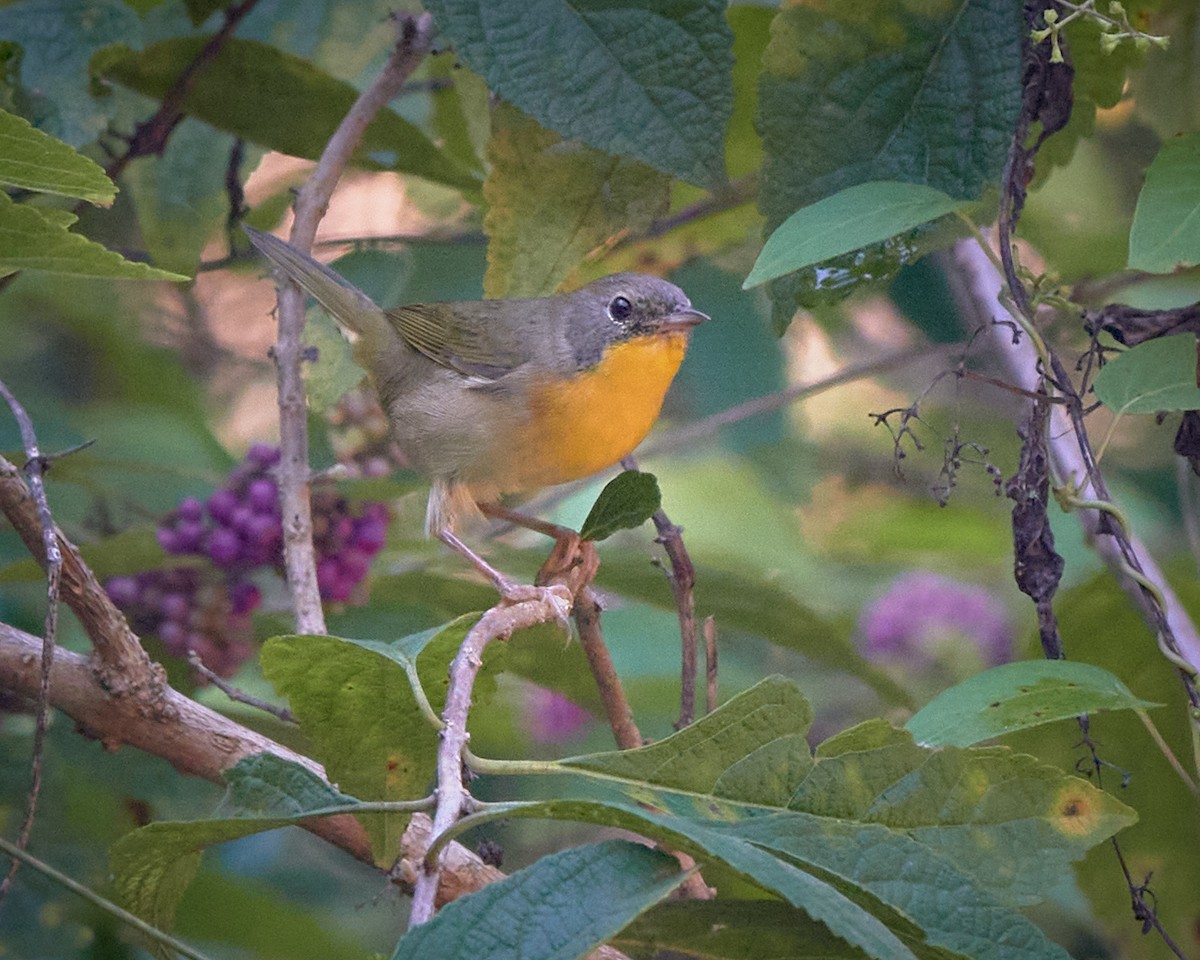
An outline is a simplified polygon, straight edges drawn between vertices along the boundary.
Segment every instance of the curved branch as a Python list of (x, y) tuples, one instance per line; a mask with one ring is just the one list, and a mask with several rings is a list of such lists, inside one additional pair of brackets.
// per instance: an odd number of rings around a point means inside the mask
[[(317, 584), (309, 490), (307, 411), (301, 368), (303, 358), (304, 294), (294, 282), (281, 277), (278, 282), (278, 339), (274, 348), (277, 376), (282, 458), (278, 474), (287, 578), (294, 604), (297, 632), (325, 634), (326, 628)], [(399, 38), (382, 72), (353, 105), (329, 141), (313, 173), (297, 194), (290, 242), (304, 253), (310, 252), (318, 226), (327, 209), (332, 192), (372, 119), (401, 89), (407, 79), (429, 50), (432, 38), (432, 18), (427, 13), (418, 17), (399, 15)]]
[[(321, 764), (231, 720), (164, 685), (158, 711), (144, 711), (137, 698), (113, 694), (99, 681), (87, 657), (59, 648), (51, 668), (50, 705), (71, 717), (84, 734), (99, 741), (106, 751), (128, 745), (165, 759), (183, 774), (223, 783), (223, 773), (243, 758), (266, 752), (299, 764), (326, 780)], [(27, 697), (36, 696), (40, 683), (40, 639), (0, 622), (0, 687)], [(304, 827), (365, 863), (373, 862), (365, 829), (350, 815), (309, 820)]]

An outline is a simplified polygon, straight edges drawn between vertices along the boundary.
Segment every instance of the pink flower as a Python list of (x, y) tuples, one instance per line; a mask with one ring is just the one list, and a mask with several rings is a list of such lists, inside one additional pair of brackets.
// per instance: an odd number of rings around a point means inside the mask
[(587, 724), (591, 717), (590, 713), (559, 693), (540, 686), (531, 686), (526, 694), (523, 711), (525, 718), (525, 725), (531, 738), (537, 743), (546, 744), (563, 743), (575, 737)]
[(991, 666), (1006, 662), (1012, 658), (1014, 639), (1012, 626), (1004, 604), (986, 589), (927, 571), (914, 571), (897, 576), (886, 593), (867, 606), (860, 619), (857, 630), (859, 647), (868, 658), (880, 662), (907, 662), (914, 665), (931, 664), (950, 655), (972, 652), (984, 665)]

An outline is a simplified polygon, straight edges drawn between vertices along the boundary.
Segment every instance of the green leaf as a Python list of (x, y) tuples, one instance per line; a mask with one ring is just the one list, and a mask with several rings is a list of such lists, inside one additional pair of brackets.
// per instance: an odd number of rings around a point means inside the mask
[(832, 932), (874, 956), (909, 956), (914, 923), (924, 933), (924, 948), (948, 950), (980, 960), (1029, 960), (1067, 956), (1015, 909), (1042, 899), (1061, 882), (1068, 862), (1133, 820), (1129, 809), (1086, 782), (1004, 748), (929, 750), (881, 720), (863, 724), (825, 742), (814, 759), (804, 741), (810, 712), (803, 698), (789, 681), (773, 677), (737, 697), (693, 726), (661, 742), (638, 750), (569, 758), (560, 767), (589, 779), (587, 799), (506, 805), (470, 822), (496, 817), (547, 816), (631, 829), (705, 860), (717, 862), (824, 923)]
[(616, 933), (650, 907), (666, 898), (685, 879), (675, 858), (631, 841), (610, 840), (542, 857), (532, 865), (445, 906), (430, 922), (411, 930), (399, 942), (391, 960), (416, 960), (435, 956), (469, 958), (473, 960), (575, 960)]
[(486, 84), (473, 72), (465, 68), (452, 52), (429, 55), (427, 59), (428, 71), (431, 79), (442, 80), (447, 86), (434, 90), (431, 96), (432, 105), (431, 126), (439, 143), (463, 168), (482, 173), (484, 168), (481, 158), (490, 134), (490, 109)]
[(1156, 705), (1135, 697), (1123, 683), (1106, 670), (1084, 662), (1033, 660), (1001, 665), (979, 674), (943, 692), (911, 718), (905, 726), (917, 742), (932, 746), (950, 745), (964, 747), (1011, 732), (1086, 713), (1147, 708)]
[(236, 811), (237, 815), (268, 819), (297, 819), (322, 809), (349, 806), (359, 803), (356, 799), (340, 792), (307, 768), (268, 752), (243, 759), (224, 773), (229, 791), (223, 803), (225, 807)]
[(59, 223), (46, 218), (36, 209), (26, 204), (16, 204), (4, 194), (0, 194), (0, 276), (19, 271), (33, 271), (72, 276), (97, 278), (186, 281), (189, 277), (157, 269), (143, 263), (132, 262), (81, 235), (71, 233)]
[(568, 758), (560, 762), (565, 769), (642, 786), (681, 791), (837, 820), (886, 826), (934, 848), (1002, 900), (1021, 906), (1036, 901), (1061, 878), (1070, 862), (1133, 820), (1128, 808), (1090, 784), (1003, 748), (931, 750), (914, 744), (910, 735), (878, 720), (863, 724), (824, 742), (813, 760), (805, 739), (811, 716), (807, 703), (791, 682), (777, 676), (763, 681), (688, 728), (656, 744), (634, 750)]
[(581, 527), (580, 536), (584, 541), (601, 541), (622, 529), (634, 529), (640, 526), (658, 510), (661, 504), (661, 495), (656, 478), (652, 474), (631, 470), (625, 470), (609, 481), (601, 491)]
[[(973, 0), (928, 4), (897, 4), (887, 0), (860, 0), (854, 3), (789, 5), (777, 13), (764, 59), (759, 101), (759, 124), (765, 151), (760, 202), (770, 234), (798, 209), (855, 184), (884, 180), (924, 184), (959, 199), (977, 199), (1002, 170), (1020, 104), (1021, 24), (1020, 6), (1007, 0)], [(790, 295), (776, 304), (776, 327), (784, 328), (796, 305)], [(887, 258), (898, 264), (897, 251)]]
[(804, 736), (812, 722), (812, 709), (795, 684), (781, 677), (769, 677), (724, 703), (720, 708), (664, 740), (638, 749), (595, 754), (558, 761), (563, 767), (671, 788), (781, 807), (785, 806), (813, 763), (810, 750)]
[[(475, 617), (464, 617), (440, 628), (389, 643), (324, 636), (291, 636), (268, 639), (261, 653), (262, 672), (288, 700), (301, 725), (314, 744), (314, 756), (323, 763), (331, 781), (363, 800), (412, 800), (425, 795), (434, 772), (437, 734), (420, 711), (409, 682), (424, 672), (424, 687), (432, 692), (444, 684), (448, 663)], [(406, 814), (388, 814), (366, 823), (378, 863), (391, 863), (408, 820)], [(420, 657), (429, 648), (429, 658)]]
[(110, 206), (116, 194), (116, 186), (104, 173), (103, 169), (88, 157), (78, 153), (62, 141), (34, 128), (22, 117), (0, 110), (0, 184), (40, 192), (81, 199), (100, 206)]
[[(170, 930), (181, 898), (199, 868), (202, 853), (208, 846), (293, 824), (318, 811), (356, 804), (354, 798), (341, 794), (304, 767), (267, 753), (243, 759), (225, 774), (230, 786), (225, 806), (241, 808), (235, 816), (187, 822), (160, 821), (123, 835), (112, 847), (109, 859), (120, 901), (132, 912), (163, 930)], [(364, 815), (369, 824), (375, 815)]]
[(610, 941), (611, 945), (631, 956), (652, 958), (665, 951), (708, 960), (857, 960), (862, 960), (863, 953), (831, 934), (828, 928), (797, 912), (787, 904), (776, 900), (740, 901), (670, 901), (658, 905), (636, 920)]
[(214, 12), (225, 9), (232, 4), (235, 0), (184, 0), (184, 4), (187, 10), (189, 18), (195, 26), (199, 26)]
[(1149, 340), (1125, 351), (1104, 366), (1094, 380), (1094, 390), (1098, 399), (1119, 414), (1129, 414), (1200, 409), (1200, 389), (1197, 385), (1197, 339), (1194, 334), (1186, 333)]
[(0, 8), (0, 38), (21, 45), (20, 80), (22, 87), (36, 96), (39, 109), (45, 114), (38, 127), (74, 147), (85, 146), (101, 135), (115, 115), (118, 106), (112, 97), (94, 96), (90, 93), (88, 63), (96, 49), (117, 42), (140, 47), (143, 28), (137, 13), (121, 0), (26, 0)]
[(354, 361), (353, 348), (329, 314), (320, 307), (313, 307), (308, 311), (304, 330), (306, 344), (316, 350), (317, 362), (306, 364), (303, 371), (310, 407), (319, 412), (330, 411), (348, 391), (360, 385), (367, 373)]
[[(1158, 916), (1171, 937), (1182, 943), (1193, 937), (1200, 876), (1200, 802), (1172, 766), (1174, 758), (1191, 757), (1194, 726), (1187, 709), (1175, 708), (1154, 712), (1156, 726), (1173, 757), (1153, 743), (1141, 718), (1127, 710), (1092, 716), (1089, 730), (1105, 766), (1096, 772), (1108, 787), (1139, 813), (1139, 822), (1121, 835), (1122, 849), (1135, 852), (1134, 880), (1141, 882), (1148, 870), (1154, 869)], [(1179, 705), (1179, 673), (1162, 655), (1137, 605), (1123, 591), (1110, 573), (1101, 572), (1055, 597), (1067, 656), (1073, 660), (1087, 660), (1112, 672), (1148, 699)], [(1162, 960), (1177, 957), (1160, 942), (1156, 946), (1129, 919), (1130, 894), (1124, 883), (1113, 881), (1111, 851), (1097, 847), (1076, 870), (1076, 880), (1092, 907), (1082, 929), (1102, 932), (1123, 956)], [(1082, 757), (1078, 736), (1059, 725), (1031, 728), (1005, 739), (1016, 750), (1037, 755), (1042, 761), (1070, 768)], [(1179, 556), (1167, 571), (1184, 609), (1195, 620), (1200, 614), (1200, 583), (1189, 557)], [(1036, 639), (1029, 638), (1030, 648), (1038, 647)]]
[(118, 900), (124, 907), (160, 929), (170, 932), (179, 903), (199, 868), (203, 850), (207, 847), (285, 825), (287, 821), (222, 819), (187, 822), (156, 822), (125, 835), (114, 844), (110, 852), (110, 866), (114, 877)]
[[(260, 145), (299, 157), (316, 159), (358, 94), (350, 84), (339, 81), (302, 59), (260, 42), (233, 38), (227, 40), (215, 58), (196, 79), (182, 105), (185, 112), (221, 129)], [(381, 111), (365, 132), (352, 160), (364, 168), (412, 174), (469, 192), (478, 191), (479, 182), (442, 151), (417, 128), (389, 109)], [(91, 66), (95, 74), (161, 99), (179, 74), (201, 50), (209, 38), (191, 37), (162, 41), (139, 53), (118, 45), (99, 53)]]
[[(215, 131), (207, 124), (188, 118), (175, 128), (162, 155), (153, 162), (132, 164), (122, 176), (122, 184), (133, 200), (146, 250), (162, 267), (194, 275), (205, 245), (226, 222), (230, 203), (226, 178), (235, 138)], [(250, 145), (239, 174), (244, 178), (257, 163), (262, 151)]]
[(667, 209), (669, 179), (640, 162), (613, 156), (576, 142), (566, 142), (511, 106), (503, 105), (493, 115), (493, 134), (487, 150), (492, 166), (483, 190), (489, 208), (483, 224), (489, 240), (485, 294), (490, 298), (540, 296), (553, 294), (587, 254), (624, 230), (641, 231)]
[(747, 289), (791, 272), (890, 238), (954, 211), (965, 204), (940, 191), (920, 184), (882, 181), (874, 181), (853, 186), (797, 211), (781, 224), (767, 240), (743, 286)]
[(723, 177), (722, 139), (731, 111), (732, 36), (724, 17), (725, 4), (716, 0), (679, 0), (668, 6), (643, 0), (599, 0), (583, 5), (556, 0), (534, 0), (519, 4), (497, 4), (472, 0), (431, 0), (425, 5), (464, 61), (485, 79), (491, 89), (550, 129), (613, 155), (633, 157), (664, 172), (701, 185), (711, 185)]
[(1144, 185), (1139, 195), (1129, 238), (1129, 268), (1154, 273), (1167, 273), (1200, 263), (1200, 132), (1167, 139), (1147, 171)]
[(1070, 879), (1069, 863), (1137, 819), (1129, 807), (1087, 782), (1004, 747), (927, 749), (914, 744), (910, 735), (881, 721), (869, 721), (825, 741), (817, 750), (816, 763), (788, 805), (792, 808), (845, 820), (863, 820), (900, 830), (942, 854), (981, 886), (1007, 903), (1023, 906), (1042, 900), (1048, 891)]

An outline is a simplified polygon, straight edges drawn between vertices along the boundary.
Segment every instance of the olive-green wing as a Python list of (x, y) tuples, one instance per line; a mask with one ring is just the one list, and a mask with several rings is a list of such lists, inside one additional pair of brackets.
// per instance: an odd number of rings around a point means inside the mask
[(401, 336), (411, 347), (437, 363), (467, 376), (499, 379), (528, 361), (533, 354), (523, 335), (526, 317), (522, 301), (471, 301), (473, 302), (419, 304), (407, 305), (386, 311), (386, 316)]

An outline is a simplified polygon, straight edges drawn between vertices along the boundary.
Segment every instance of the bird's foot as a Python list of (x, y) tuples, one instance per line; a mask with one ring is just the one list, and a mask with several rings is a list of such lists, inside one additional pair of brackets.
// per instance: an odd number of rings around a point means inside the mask
[(509, 605), (531, 601), (546, 603), (553, 612), (554, 620), (569, 631), (569, 620), (573, 599), (569, 588), (561, 584), (554, 584), (546, 586), (517, 583), (499, 571), (477, 554), (450, 530), (444, 529), (438, 533), (439, 539), (470, 562), (475, 569), (489, 580), (500, 595), (502, 603)]

